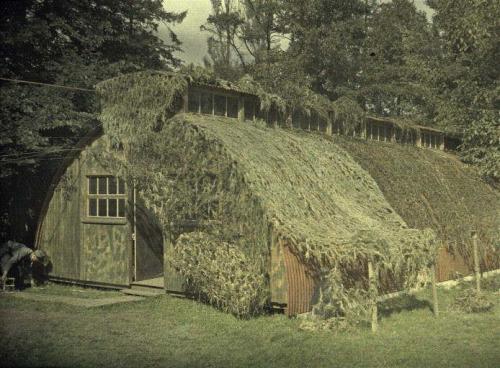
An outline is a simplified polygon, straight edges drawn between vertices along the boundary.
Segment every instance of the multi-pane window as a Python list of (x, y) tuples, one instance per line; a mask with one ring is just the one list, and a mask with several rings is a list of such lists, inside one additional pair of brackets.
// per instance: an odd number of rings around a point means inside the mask
[(222, 95), (215, 94), (214, 97), (214, 115), (223, 116), (225, 116), (226, 112), (226, 96)]
[(311, 112), (310, 121), (310, 125), (309, 127), (311, 131), (315, 131), (319, 130), (319, 116), (317, 112), (313, 111)]
[(318, 121), (319, 127), (319, 131), (324, 132), (324, 134), (327, 130), (327, 121), (324, 116), (320, 116)]
[(213, 94), (208, 92), (203, 92), (201, 93), (200, 106), (200, 112), (203, 114), (207, 114), (211, 115), (214, 113), (213, 106)]
[[(238, 97), (225, 94), (214, 93), (210, 91), (192, 90), (190, 89), (188, 93), (188, 111), (190, 112), (228, 117), (234, 118), (238, 118), (239, 114), (239, 101)], [(253, 108), (251, 113), (253, 114)]]
[(200, 111), (200, 93), (197, 91), (189, 90), (188, 97), (188, 111), (190, 112), (199, 113)]
[(421, 134), (421, 138), (422, 146), (428, 148), (437, 149), (440, 147), (441, 143), (441, 138), (438, 134), (430, 133), (425, 132)]
[(126, 197), (125, 190), (125, 181), (114, 176), (90, 176), (87, 178), (88, 182), (88, 192), (87, 215), (91, 217), (124, 218), (125, 216)]
[(227, 107), (226, 112), (227, 110), (227, 115), (225, 116), (232, 118), (238, 118), (239, 106), (238, 98), (233, 96), (226, 96), (227, 100)]
[(255, 110), (255, 104), (254, 99), (245, 97), (244, 102), (244, 106), (245, 120), (250, 120), (250, 121), (254, 120), (255, 113), (254, 108)]
[(391, 131), (390, 127), (386, 126), (387, 125), (373, 123), (369, 123), (367, 126), (367, 138), (374, 140), (381, 141), (390, 141), (391, 139)]

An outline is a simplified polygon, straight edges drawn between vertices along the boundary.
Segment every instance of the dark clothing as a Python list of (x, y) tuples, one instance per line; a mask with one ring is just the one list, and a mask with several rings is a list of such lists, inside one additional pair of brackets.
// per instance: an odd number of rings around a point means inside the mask
[(7, 241), (0, 246), (0, 265), (2, 276), (7, 276), (8, 273), (14, 265), (24, 268), (24, 263), (29, 263), (30, 259), (30, 256), (34, 251), (22, 243), (11, 241)]

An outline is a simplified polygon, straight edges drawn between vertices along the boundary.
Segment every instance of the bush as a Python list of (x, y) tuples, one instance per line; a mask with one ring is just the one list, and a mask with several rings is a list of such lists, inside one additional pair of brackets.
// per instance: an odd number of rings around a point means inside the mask
[(500, 291), (500, 276), (498, 275), (496, 276), (482, 279), (481, 282), (481, 288), (488, 291), (496, 292)]
[(468, 313), (473, 313), (486, 312), (492, 309), (494, 305), (483, 293), (479, 293), (474, 289), (467, 289), (459, 292), (452, 305), (452, 309), (463, 312)]
[(260, 270), (256, 263), (247, 256), (236, 245), (219, 240), (215, 236), (201, 232), (181, 234), (174, 247), (172, 265), (186, 280), (186, 289), (201, 300), (209, 303), (224, 311), (229, 312), (240, 318), (252, 316), (261, 312), (268, 299), (268, 295), (265, 276)]

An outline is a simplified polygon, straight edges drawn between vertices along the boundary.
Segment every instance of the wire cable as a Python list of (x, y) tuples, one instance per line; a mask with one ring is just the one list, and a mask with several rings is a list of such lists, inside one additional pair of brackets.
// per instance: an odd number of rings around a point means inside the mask
[(60, 88), (64, 89), (81, 91), (90, 92), (97, 92), (93, 89), (82, 88), (80, 87), (66, 86), (57, 84), (53, 84), (38, 82), (37, 82), (15, 79), (0, 77), (0, 80), (9, 81), (9, 82), (18, 83), (30, 84), (37, 85), (46, 86), (56, 88)]

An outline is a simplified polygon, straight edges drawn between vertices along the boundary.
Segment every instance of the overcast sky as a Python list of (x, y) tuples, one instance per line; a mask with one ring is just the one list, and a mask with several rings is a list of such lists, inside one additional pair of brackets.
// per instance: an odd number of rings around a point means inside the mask
[[(164, 6), (169, 11), (179, 12), (187, 10), (188, 14), (182, 23), (173, 27), (172, 28), (182, 42), (182, 49), (185, 51), (176, 55), (180, 58), (184, 60), (188, 63), (192, 62), (196, 64), (202, 64), (202, 59), (207, 53), (207, 47), (206, 40), (208, 36), (206, 32), (200, 32), (200, 26), (205, 23), (208, 16), (211, 10), (211, 4), (210, 0), (164, 0)], [(424, 4), (424, 0), (413, 0), (419, 10), (423, 10), (427, 12), (429, 17), (429, 8)], [(160, 36), (166, 40), (168, 39), (166, 27), (160, 27)]]

